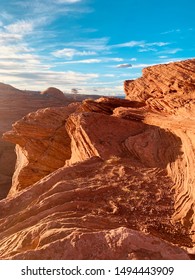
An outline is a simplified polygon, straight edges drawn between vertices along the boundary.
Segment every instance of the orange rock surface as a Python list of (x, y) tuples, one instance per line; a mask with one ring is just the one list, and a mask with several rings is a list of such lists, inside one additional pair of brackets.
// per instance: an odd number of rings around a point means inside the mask
[[(78, 94), (73, 98), (70, 94), (64, 94), (59, 90), (55, 88), (51, 87), (41, 93), (37, 92), (30, 91), (26, 91), (19, 90), (9, 85), (4, 84), (0, 82), (0, 199), (5, 198), (11, 186), (11, 182), (15, 167), (16, 160), (16, 156), (14, 150), (14, 144), (6, 142), (2, 139), (2, 134), (7, 131), (11, 129), (11, 124), (23, 117), (27, 114), (41, 108), (54, 107), (58, 107), (65, 106), (72, 102), (79, 101), (86, 97)], [(96, 98), (93, 95), (92, 98)]]
[(79, 105), (75, 103), (73, 103), (66, 107), (51, 108), (41, 109), (36, 112), (30, 113), (25, 117), (13, 125), (13, 130), (4, 134), (3, 139), (16, 144), (16, 149), (17, 159), (15, 172), (13, 176), (12, 185), (9, 195), (14, 195), (16, 191), (18, 191), (36, 182), (40, 179), (44, 177), (65, 164), (65, 161), (71, 157), (70, 139), (64, 127), (66, 120), (70, 114), (74, 112)]
[[(143, 77), (134, 81), (125, 81), (125, 88), (128, 100), (101, 98), (95, 101), (86, 99), (81, 105), (74, 104), (67, 107), (40, 110), (27, 116), (13, 125), (12, 131), (5, 134), (5, 138), (17, 144), (18, 155), (16, 172), (14, 176), (17, 187), (13, 184), (9, 196), (0, 202), (0, 259), (189, 259), (194, 254), (195, 228), (194, 202), (195, 198), (194, 186), (195, 180), (194, 170), (195, 130), (194, 120), (195, 116), (194, 81), (195, 59), (190, 60), (147, 68), (143, 72)], [(41, 176), (36, 178), (36, 169)], [(42, 173), (45, 167), (48, 175)], [(24, 168), (28, 168), (29, 178)]]
[(44, 108), (54, 106), (64, 106), (72, 102), (65, 98), (64, 100), (55, 98), (55, 97), (45, 95), (41, 95), (37, 92), (25, 91), (19, 90), (9, 85), (4, 84), (0, 82), (0, 199), (5, 197), (11, 186), (11, 180), (14, 170), (15, 166), (16, 158), (14, 150), (14, 145), (10, 143), (6, 142), (2, 140), (2, 134), (12, 128), (11, 127), (12, 123), (16, 121), (30, 112), (35, 111), (40, 108)]

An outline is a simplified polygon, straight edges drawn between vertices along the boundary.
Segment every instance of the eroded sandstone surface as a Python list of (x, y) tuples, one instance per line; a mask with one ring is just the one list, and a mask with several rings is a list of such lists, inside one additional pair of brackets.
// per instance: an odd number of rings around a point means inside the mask
[(195, 59), (165, 65), (158, 65), (144, 69), (142, 78), (125, 82), (126, 100), (102, 97), (96, 100), (84, 100), (82, 104), (74, 103), (66, 107), (45, 109), (32, 113), (15, 123), (11, 131), (4, 134), (4, 139), (17, 144), (17, 167), (13, 178), (13, 184), (8, 197), (0, 202), (0, 259), (187, 259), (194, 254), (195, 230), (195, 193), (194, 189), (195, 111)]
[[(78, 100), (80, 101), (85, 98), (85, 96), (77, 95), (73, 97), (69, 94), (64, 94), (58, 89), (51, 87), (40, 93), (34, 91), (20, 90), (6, 84), (0, 83), (0, 199), (5, 198), (11, 186), (12, 182), (12, 176), (14, 172), (16, 161), (16, 155), (14, 151), (15, 145), (9, 142), (2, 140), (2, 134), (7, 131), (11, 129), (11, 124), (23, 117), (27, 114), (41, 108), (66, 106), (67, 105)], [(94, 96), (91, 97), (95, 98)]]

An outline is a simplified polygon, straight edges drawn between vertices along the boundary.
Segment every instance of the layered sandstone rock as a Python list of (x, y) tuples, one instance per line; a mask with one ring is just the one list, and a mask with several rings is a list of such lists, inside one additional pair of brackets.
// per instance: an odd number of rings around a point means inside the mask
[(125, 81), (124, 86), (125, 91), (127, 98), (131, 100), (135, 100), (144, 102), (150, 99), (150, 103), (153, 99), (155, 100), (162, 101), (162, 109), (159, 105), (159, 110), (164, 109), (164, 106), (169, 111), (175, 107), (177, 108), (183, 106), (191, 100), (195, 98), (195, 59), (185, 61), (159, 65), (148, 67), (143, 70), (143, 76), (135, 80), (129, 80)]
[(44, 108), (54, 106), (63, 106), (68, 105), (70, 101), (66, 98), (62, 101), (51, 96), (41, 95), (37, 92), (19, 90), (9, 85), (4, 84), (0, 82), (0, 199), (6, 196), (11, 186), (11, 180), (14, 170), (15, 166), (16, 158), (14, 150), (14, 145), (10, 143), (6, 142), (2, 140), (2, 134), (7, 131), (11, 129), (11, 125), (16, 121), (30, 112), (35, 111), (40, 108)]
[[(143, 77), (135, 81), (125, 83), (129, 100), (102, 98), (95, 101), (87, 100), (80, 105), (58, 109), (45, 109), (29, 115), (14, 125), (12, 132), (6, 134), (10, 141), (18, 143), (18, 147), (26, 157), (22, 164), (18, 153), (18, 164), (22, 165), (17, 174), (23, 184), (24, 178), (20, 177), (26, 166), (26, 159), (31, 169), (40, 171), (50, 164), (60, 161), (61, 167), (51, 173), (54, 169), (48, 169), (48, 175), (41, 179), (34, 176), (34, 185), (29, 181), (21, 188), (15, 189), (10, 197), (0, 202), (0, 250), (2, 259), (189, 259), (183, 248), (193, 255), (195, 222), (194, 207), (195, 203), (194, 190), (195, 111), (193, 79), (195, 60), (190, 60), (167, 65), (154, 66), (145, 70)], [(45, 151), (46, 157), (42, 154), (46, 144), (52, 148)], [(51, 134), (55, 142), (49, 143)], [(68, 148), (69, 157), (64, 156)], [(36, 159), (31, 157), (34, 152)], [(60, 149), (56, 148), (60, 142)], [(60, 138), (58, 132), (60, 126)], [(33, 168), (29, 164), (33, 162)]]
[(13, 130), (4, 134), (3, 139), (16, 144), (16, 149), (17, 159), (15, 172), (13, 176), (12, 187), (9, 195), (13, 195), (18, 191), (36, 182), (50, 173), (64, 165), (66, 160), (70, 158), (71, 154), (70, 143), (70, 139), (64, 127), (68, 116), (75, 111), (78, 106), (77, 102), (66, 107), (50, 108), (42, 109), (29, 114), (13, 125)]
[[(193, 240), (195, 240), (195, 194), (194, 190), (195, 186), (195, 177), (194, 173), (195, 163), (195, 105), (195, 59), (191, 59), (191, 60), (150, 67), (143, 70), (143, 77), (140, 78), (134, 81), (125, 81), (125, 91), (128, 99), (143, 101), (145, 101), (148, 109), (144, 116), (144, 122), (148, 124), (152, 124), (164, 129), (168, 130), (180, 140), (180, 151), (176, 159), (168, 164), (167, 169), (175, 184), (175, 212), (174, 216), (175, 220), (180, 220), (187, 228), (191, 229), (191, 235)], [(177, 145), (174, 141), (170, 147), (174, 150)]]
[[(182, 250), (161, 239), (167, 239), (187, 246), (189, 240), (181, 230), (170, 223), (171, 215), (174, 211), (173, 206), (174, 202), (171, 187), (172, 182), (167, 176), (158, 170), (141, 166), (128, 159), (124, 161), (115, 159), (104, 161), (96, 157), (69, 167), (63, 167), (23, 191), (19, 192), (14, 197), (0, 201), (0, 222), (1, 226), (0, 241), (0, 259), (144, 259), (188, 259), (187, 254)], [(140, 233), (134, 230), (144, 231), (145, 233)]]
[[(6, 142), (2, 140), (2, 134), (7, 131), (11, 129), (12, 123), (13, 123), (23, 117), (27, 114), (41, 108), (54, 107), (58, 107), (65, 106), (74, 101), (80, 100), (79, 101), (83, 100), (86, 96), (78, 95), (73, 97), (72, 95), (64, 95), (60, 90), (51, 87), (41, 93), (33, 91), (26, 91), (19, 90), (9, 85), (4, 84), (0, 82), (0, 199), (4, 198), (7, 194), (11, 186), (11, 182), (15, 167), (16, 160), (16, 156), (14, 150), (14, 144)], [(95, 96), (91, 96), (91, 98), (95, 98)]]
[(146, 127), (142, 123), (125, 120), (117, 118), (113, 116), (108, 116), (103, 114), (95, 113), (77, 113), (70, 116), (66, 124), (66, 128), (69, 135), (71, 139), (71, 147), (72, 153), (70, 163), (72, 163), (84, 160), (94, 156), (98, 156), (105, 160), (114, 157), (122, 157), (126, 155), (126, 152), (123, 146), (123, 144), (128, 137), (136, 135), (144, 131)]

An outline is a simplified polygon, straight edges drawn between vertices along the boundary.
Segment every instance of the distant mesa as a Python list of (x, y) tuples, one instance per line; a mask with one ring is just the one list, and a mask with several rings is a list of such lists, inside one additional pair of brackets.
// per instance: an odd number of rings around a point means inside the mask
[(44, 95), (52, 97), (63, 100), (65, 99), (64, 93), (60, 90), (54, 87), (49, 87), (49, 88), (45, 90), (40, 93), (42, 95)]
[(13, 92), (13, 91), (16, 92), (20, 92), (22, 91), (18, 89), (8, 84), (7, 84), (0, 82), (0, 91), (6, 91), (6, 93)]

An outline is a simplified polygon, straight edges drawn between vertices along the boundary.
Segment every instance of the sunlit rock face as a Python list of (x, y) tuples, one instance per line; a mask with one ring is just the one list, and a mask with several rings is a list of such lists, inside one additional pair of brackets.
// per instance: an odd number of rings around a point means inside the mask
[(126, 100), (114, 98), (100, 98), (94, 101), (89, 99), (82, 102), (59, 108), (50, 108), (33, 112), (14, 124), (10, 132), (5, 133), (4, 138), (17, 144), (17, 164), (9, 197), (0, 202), (0, 250), (2, 259), (189, 259), (188, 253), (193, 254), (195, 223), (194, 207), (195, 195), (194, 188), (195, 112), (194, 85), (195, 59), (147, 68), (143, 72), (143, 77), (136, 80), (125, 82)]

